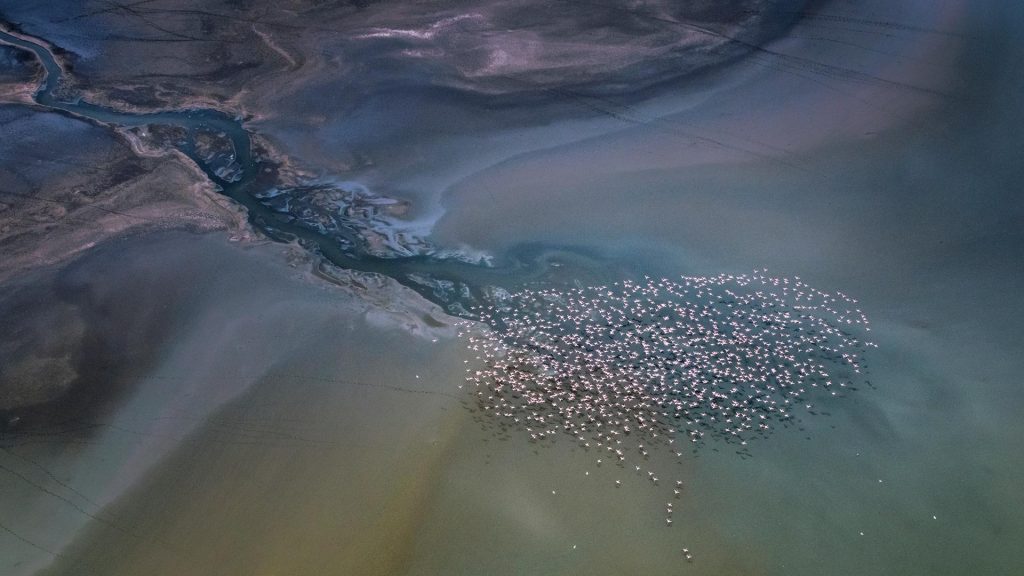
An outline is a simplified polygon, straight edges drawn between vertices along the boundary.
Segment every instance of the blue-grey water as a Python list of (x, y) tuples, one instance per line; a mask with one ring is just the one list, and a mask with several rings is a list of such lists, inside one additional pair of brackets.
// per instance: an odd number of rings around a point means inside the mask
[[(457, 279), (474, 286), (612, 281), (630, 275), (743, 273), (761, 267), (855, 296), (874, 324), (870, 385), (828, 406), (828, 414), (776, 434), (739, 459), (731, 447), (709, 444), (680, 465), (686, 488), (671, 529), (663, 521), (664, 494), (641, 483), (613, 486), (618, 472), (566, 444), (540, 449), (521, 438), (497, 439), (462, 405), (458, 387), (467, 353), (447, 329), (410, 331), (401, 314), (360, 307), (327, 288), (297, 278), (273, 244), (242, 250), (215, 238), (172, 235), (96, 253), (79, 265), (74, 285), (116, 296), (126, 277), (151, 278), (152, 287), (175, 282), (164, 267), (227, 279), (186, 299), (172, 337), (134, 393), (114, 410), (101, 434), (80, 443), (7, 445), (0, 508), (2, 561), (14, 571), (66, 574), (225, 574), (1014, 574), (1024, 565), (1024, 498), (1016, 484), (1024, 471), (1022, 410), (1024, 257), (1021, 142), (1024, 14), (1014, 2), (824, 4), (823, 12), (855, 18), (817, 18), (798, 24), (772, 50), (832, 64), (827, 69), (762, 53), (678, 87), (653, 88), (637, 103), (583, 91), (568, 108), (601, 108), (603, 113), (529, 123), (515, 107), (490, 111), (433, 86), (359, 103), (349, 119), (315, 96), (332, 78), (294, 97), (325, 108), (329, 121), (311, 130), (286, 115), (249, 124), (212, 112), (173, 112), (141, 116), (52, 100), (41, 103), (119, 126), (163, 122), (195, 129), (209, 124), (231, 135), (237, 153), (249, 147), (246, 129), (263, 132), (289, 152), (317, 154), (357, 147), (394, 152), (393, 159), (355, 175), (369, 187), (404, 194), (437, 245), (485, 251), (499, 264), (491, 269), (428, 258), (393, 260), (347, 255), (337, 264), (388, 274), (407, 284), (410, 271)], [(378, 132), (373, 128), (395, 113), (403, 119)], [(446, 296), (424, 288), (419, 293), (447, 306)], [(17, 455), (45, 465), (56, 480)], [(874, 8), (889, 25), (872, 26)], [(261, 203), (238, 200), (258, 214)]]

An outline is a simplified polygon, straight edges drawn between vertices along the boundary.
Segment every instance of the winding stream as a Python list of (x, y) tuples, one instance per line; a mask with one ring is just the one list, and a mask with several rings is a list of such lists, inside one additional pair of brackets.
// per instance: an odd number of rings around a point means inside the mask
[[(197, 165), (221, 193), (245, 207), (251, 225), (270, 238), (280, 242), (296, 242), (337, 267), (389, 276), (451, 312), (461, 315), (467, 306), (482, 299), (485, 287), (510, 285), (539, 278), (548, 270), (536, 246), (523, 248), (512, 255), (510, 263), (496, 267), (428, 255), (385, 257), (369, 254), (362, 246), (357, 231), (340, 229), (336, 235), (322, 232), (304, 224), (286, 211), (276, 210), (259, 200), (278, 187), (275, 171), (253, 153), (252, 136), (243, 125), (243, 120), (213, 109), (188, 109), (141, 113), (126, 112), (63, 96), (61, 92), (65, 72), (47, 45), (23, 34), (16, 34), (0, 29), (0, 42), (32, 52), (45, 69), (45, 75), (34, 97), (36, 103), (48, 109), (108, 126), (131, 128), (150, 126), (163, 126), (184, 130), (186, 137), (173, 145)], [(203, 133), (220, 135), (229, 138), (232, 150), (229, 160), (239, 168), (227, 176), (197, 149), (197, 136)], [(592, 261), (597, 257), (569, 247), (558, 247), (571, 261), (573, 255)]]

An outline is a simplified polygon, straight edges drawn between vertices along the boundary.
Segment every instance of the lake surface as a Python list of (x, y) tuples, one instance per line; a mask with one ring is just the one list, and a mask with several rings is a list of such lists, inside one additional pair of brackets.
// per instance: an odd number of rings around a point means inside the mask
[[(1009, 574), (1024, 563), (1024, 498), (1016, 484), (1024, 471), (1020, 323), (1024, 320), (1024, 209), (1020, 137), (1024, 11), (1013, 2), (824, 4), (820, 16), (799, 21), (766, 49), (686, 81), (651, 86), (638, 98), (596, 95), (578, 87), (559, 101), (516, 106), (493, 106), (424, 82), (341, 108), (310, 96), (334, 80), (328, 77), (292, 97), (321, 107), (327, 120), (310, 126), (287, 114), (243, 122), (215, 112), (169, 111), (149, 116), (41, 102), (109, 125), (177, 124), (194, 131), (209, 123), (229, 135), (243, 170), (234, 182), (192, 155), (207, 176), (253, 212), (277, 219), (247, 186), (272, 188), (246, 153), (256, 132), (290, 155), (356, 148), (372, 151), (379, 162), (343, 175), (377, 195), (400, 197), (413, 207), (401, 225), (451, 253), (380, 256), (350, 248), (316, 249), (328, 236), (289, 219), (284, 241), (304, 236), (317, 242), (232, 244), (224, 234), (152, 233), (104, 242), (71, 263), (22, 277), (9, 287), (66, 308), (39, 324), (69, 340), (81, 331), (121, 347), (110, 355), (118, 388), (81, 412), (54, 412), (31, 434), (5, 434), (0, 455), (0, 567), (17, 574), (235, 574)], [(457, 307), (498, 288), (594, 286), (630, 278), (747, 273), (759, 268), (854, 296), (871, 321), (870, 383), (738, 454), (733, 444), (708, 442), (677, 459), (652, 451), (651, 467), (671, 468), (684, 485), (670, 528), (664, 521), (665, 493), (569, 442), (535, 444), (519, 429), (503, 435), (460, 385), (475, 356), (456, 335)], [(386, 277), (378, 299), (307, 273), (309, 253)], [(469, 286), (470, 299), (444, 289), (444, 280)], [(47, 24), (22, 30), (44, 38)], [(488, 266), (467, 256), (486, 253)]]

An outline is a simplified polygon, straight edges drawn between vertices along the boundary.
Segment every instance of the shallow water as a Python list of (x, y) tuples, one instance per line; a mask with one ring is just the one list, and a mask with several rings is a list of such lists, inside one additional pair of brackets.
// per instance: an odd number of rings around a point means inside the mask
[[(1000, 96), (1021, 89), (1010, 39), (1021, 24), (1020, 15), (996, 25), (981, 8), (969, 20), (970, 48), (958, 58), (964, 90), (884, 132), (785, 156), (797, 169), (771, 162), (724, 162), (695, 168), (684, 155), (652, 157), (673, 141), (644, 126), (625, 132), (620, 142), (603, 138), (522, 157), (475, 174), (449, 191), (448, 211), (437, 232), (449, 239), (500, 251), (520, 238), (552, 242), (586, 242), (609, 252), (658, 259), (650, 274), (744, 272), (759, 266), (855, 295), (872, 318), (880, 348), (872, 354), (872, 386), (828, 407), (832, 416), (807, 421), (807, 431), (759, 443), (751, 460), (738, 459), (728, 450), (702, 452), (692, 465), (693, 482), (678, 543), (713, 552), (701, 560), (701, 573), (832, 574), (894, 573), (907, 574), (1009, 573), (1023, 561), (1014, 543), (1024, 535), (1024, 499), (1012, 486), (1024, 462), (1015, 448), (1022, 436), (1019, 350), (1024, 343), (1015, 327), (1024, 312), (1014, 295), (1024, 286), (1020, 199), (1013, 191), (1022, 176), (1018, 161), (1009, 159), (1019, 140), (1002, 128), (1019, 122), (1022, 108)], [(757, 82), (688, 115), (696, 124), (746, 97), (741, 91), (763, 87)], [(989, 45), (976, 39), (987, 33)]]
[[(424, 139), (431, 152), (367, 171), (367, 182), (406, 191), (439, 244), (489, 251), (498, 262), (541, 262), (507, 281), (592, 284), (638, 275), (741, 273), (762, 267), (857, 297), (874, 325), (870, 385), (834, 403), (821, 415), (751, 446), (752, 458), (740, 458), (729, 445), (711, 443), (673, 463), (686, 487), (671, 528), (664, 524), (665, 493), (565, 442), (542, 448), (517, 435), (505, 439), (464, 405), (459, 385), (467, 353), (448, 333), (418, 337), (331, 289), (307, 284), (269, 247), (245, 251), (215, 237), (170, 236), (119, 254), (118, 267), (161, 283), (187, 282), (158, 272), (169, 265), (222, 281), (184, 292), (175, 326), (155, 351), (136, 390), (112, 403), (104, 420), (119, 425), (57, 448), (29, 445), (8, 448), (44, 466), (67, 486), (18, 456), (4, 455), (4, 485), (3, 520), (37, 547), (6, 534), (4, 565), (23, 573), (48, 564), (43, 574), (221, 573), (412, 574), (1009, 574), (1024, 563), (1024, 499), (1016, 485), (1024, 470), (1021, 376), (1024, 202), (1018, 193), (1021, 106), (1020, 35), (1024, 21), (1019, 7), (995, 1), (974, 4), (914, 30), (851, 33), (858, 43), (832, 54), (833, 63), (874, 72), (890, 83), (796, 73), (763, 61), (711, 79), (713, 98), (660, 96), (625, 109), (635, 121), (570, 119), (521, 129), (519, 112), (485, 113), (427, 94), (419, 111), (442, 109), (459, 126), (487, 126), (478, 137)], [(294, 149), (330, 142), (333, 125), (307, 137), (281, 120), (258, 127)], [(78, 265), (85, 285), (117, 292), (124, 279), (100, 280), (113, 264), (101, 254)], [(368, 149), (409, 150), (401, 128), (375, 135), (367, 128)], [(796, 51), (830, 46), (810, 24), (792, 31)], [(910, 4), (887, 17), (917, 24), (922, 4)], [(695, 563), (684, 562), (682, 547), (694, 552)]]

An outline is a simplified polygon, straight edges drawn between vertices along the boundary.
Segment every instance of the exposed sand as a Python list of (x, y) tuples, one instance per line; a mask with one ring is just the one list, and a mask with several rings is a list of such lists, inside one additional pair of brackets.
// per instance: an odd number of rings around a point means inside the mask
[(0, 236), (5, 256), (0, 266), (0, 281), (10, 279), (35, 268), (56, 265), (109, 238), (138, 231), (160, 229), (229, 230), (240, 238), (251, 238), (243, 212), (233, 202), (217, 194), (192, 164), (176, 156), (138, 157), (128, 143), (100, 127), (82, 121), (20, 105), (0, 106), (0, 115), (7, 137), (0, 141)]

